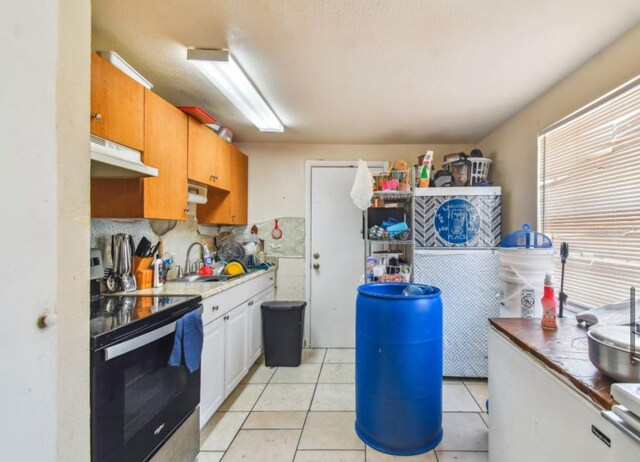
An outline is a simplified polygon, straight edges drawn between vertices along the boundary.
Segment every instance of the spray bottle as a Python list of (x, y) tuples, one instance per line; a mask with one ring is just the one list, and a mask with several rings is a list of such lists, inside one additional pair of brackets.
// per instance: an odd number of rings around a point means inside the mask
[(557, 301), (554, 292), (552, 275), (548, 273), (545, 275), (544, 288), (544, 293), (541, 300), (543, 312), (541, 324), (544, 329), (558, 329), (557, 316)]

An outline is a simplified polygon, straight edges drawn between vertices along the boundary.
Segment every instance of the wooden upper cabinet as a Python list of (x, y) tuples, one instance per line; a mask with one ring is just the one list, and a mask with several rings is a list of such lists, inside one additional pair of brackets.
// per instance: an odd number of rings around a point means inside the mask
[(231, 186), (230, 171), (230, 144), (223, 140), (207, 127), (189, 116), (188, 143), (188, 179), (225, 191), (229, 191)]
[(218, 224), (241, 225), (247, 224), (248, 219), (247, 214), (248, 190), (248, 158), (238, 149), (232, 145), (230, 147), (230, 161), (231, 189), (229, 192), (223, 191), (210, 187), (208, 191), (208, 200), (206, 204), (198, 205), (197, 212), (198, 221), (202, 223), (213, 224)]
[(232, 189), (230, 195), (231, 223), (240, 225), (247, 224), (248, 220), (248, 158), (239, 149), (232, 145), (231, 148), (231, 175)]
[(132, 148), (138, 150), (144, 150), (144, 87), (100, 57), (95, 53), (91, 53), (91, 133), (98, 136)]
[(142, 158), (144, 163), (158, 169), (158, 176), (140, 179), (107, 179), (93, 178), (91, 184), (91, 217), (110, 218), (141, 218), (183, 220), (187, 218), (185, 210), (187, 206), (187, 139), (188, 121), (186, 115), (154, 93), (147, 90), (144, 92), (145, 104), (145, 140)]
[(148, 218), (185, 220), (187, 203), (187, 155), (188, 117), (181, 111), (149, 90), (145, 90), (145, 147), (143, 155), (143, 162), (148, 165), (157, 168), (159, 172), (158, 177), (143, 178), (144, 216)]

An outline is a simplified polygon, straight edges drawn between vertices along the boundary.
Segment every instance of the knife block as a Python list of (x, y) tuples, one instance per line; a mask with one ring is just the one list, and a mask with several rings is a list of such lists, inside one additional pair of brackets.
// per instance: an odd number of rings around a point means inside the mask
[(152, 287), (153, 283), (153, 269), (146, 269), (144, 270), (140, 270), (135, 273), (135, 277), (138, 290), (146, 289)]
[(154, 258), (152, 257), (143, 258), (135, 256), (133, 258), (133, 274), (135, 274), (139, 271), (146, 270), (150, 268), (153, 262)]

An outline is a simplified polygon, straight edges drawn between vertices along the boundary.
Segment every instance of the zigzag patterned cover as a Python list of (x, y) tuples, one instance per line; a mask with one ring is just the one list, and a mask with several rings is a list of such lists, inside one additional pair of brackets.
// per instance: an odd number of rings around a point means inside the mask
[(419, 196), (415, 198), (415, 242), (416, 248), (452, 247), (474, 247), (488, 248), (500, 246), (501, 238), (501, 209), (502, 203), (500, 195), (478, 195), (458, 196)]
[(415, 254), (414, 279), (416, 283), (431, 285), (441, 289), (443, 305), (443, 349), (444, 356), (443, 371), (445, 376), (454, 377), (488, 377), (488, 347), (489, 317), (499, 317), (500, 312), (499, 293), (499, 256), (496, 250), (449, 251), (442, 249), (431, 251), (427, 254)]

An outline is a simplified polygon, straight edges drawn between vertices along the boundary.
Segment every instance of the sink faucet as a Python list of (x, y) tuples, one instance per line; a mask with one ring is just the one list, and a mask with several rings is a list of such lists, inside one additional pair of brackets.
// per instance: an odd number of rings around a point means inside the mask
[(184, 269), (187, 273), (188, 275), (191, 270), (190, 261), (190, 253), (193, 247), (197, 246), (201, 247), (200, 248), (202, 256), (204, 253), (204, 248), (202, 244), (198, 242), (193, 242), (189, 247), (187, 251), (185, 264)]

